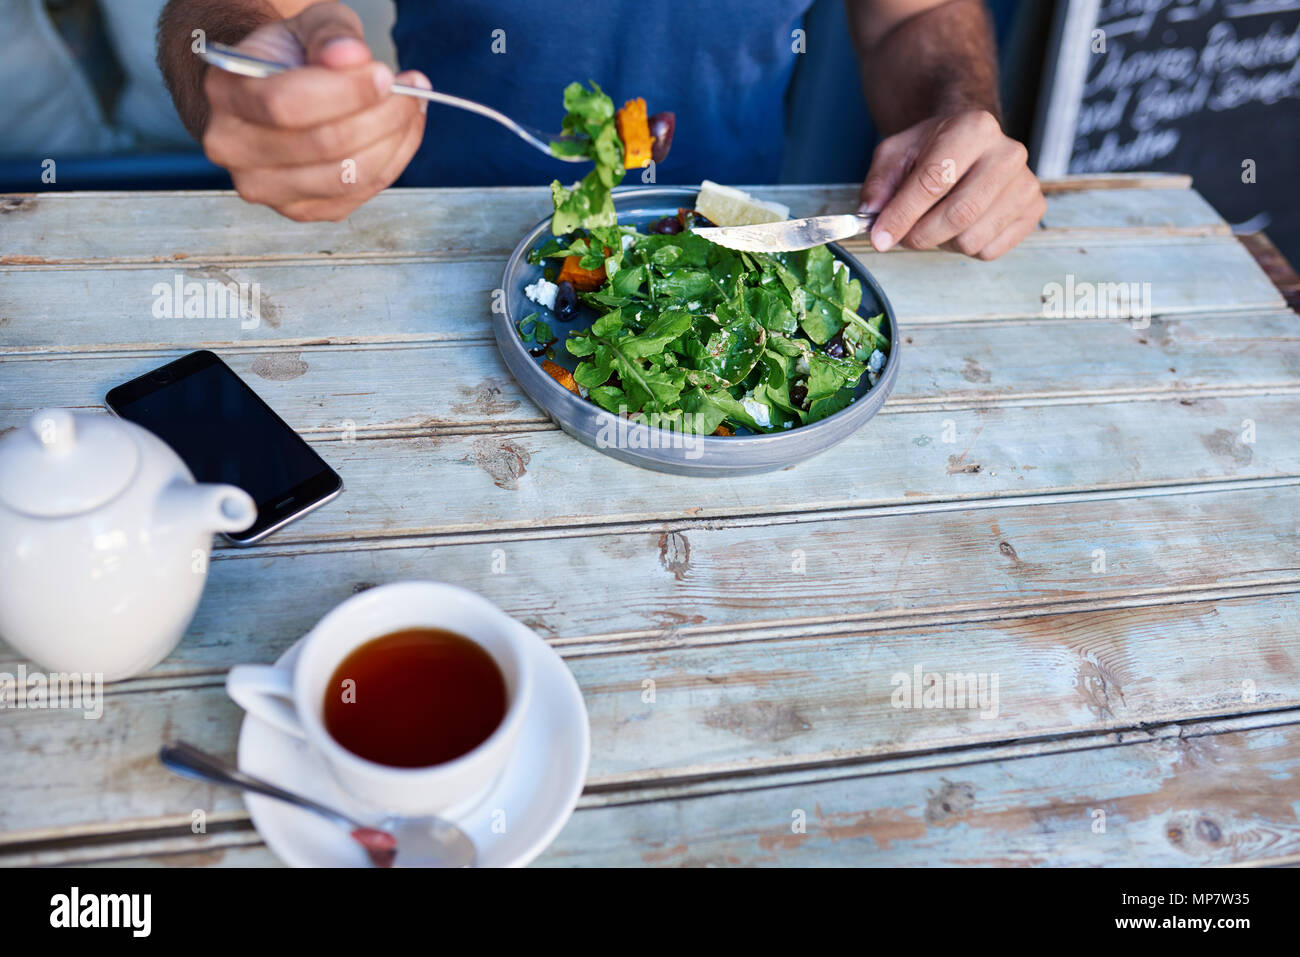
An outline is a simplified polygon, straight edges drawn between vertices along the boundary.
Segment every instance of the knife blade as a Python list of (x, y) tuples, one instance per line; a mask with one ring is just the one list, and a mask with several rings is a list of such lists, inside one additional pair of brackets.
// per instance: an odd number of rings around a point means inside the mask
[(876, 212), (864, 214), (846, 214), (821, 216), (745, 226), (705, 227), (694, 229), (694, 233), (724, 247), (742, 251), (769, 253), (802, 250), (849, 238), (869, 232), (876, 219)]

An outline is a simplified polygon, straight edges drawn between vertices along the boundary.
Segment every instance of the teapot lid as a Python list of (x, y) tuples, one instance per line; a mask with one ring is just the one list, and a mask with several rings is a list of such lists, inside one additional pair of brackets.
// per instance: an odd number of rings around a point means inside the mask
[(37, 411), (27, 425), (0, 442), (0, 501), (11, 509), (38, 517), (58, 517), (72, 515), (96, 509), (120, 493), (135, 473), (141, 452), (124, 424), (105, 415), (75, 414), (65, 409), (46, 409)]

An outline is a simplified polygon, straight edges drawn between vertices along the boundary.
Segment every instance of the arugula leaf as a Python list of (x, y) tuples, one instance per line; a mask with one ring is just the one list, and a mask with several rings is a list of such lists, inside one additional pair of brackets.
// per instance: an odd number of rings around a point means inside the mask
[(598, 337), (608, 337), (616, 335), (623, 328), (623, 318), (622, 311), (616, 309), (598, 318), (591, 326), (591, 335)]
[(610, 349), (602, 343), (596, 343), (593, 351), (591, 360), (579, 363), (574, 373), (575, 382), (580, 385), (590, 390), (604, 385), (613, 373), (612, 356)]
[(542, 347), (557, 339), (548, 323), (542, 320), (539, 312), (532, 312), (519, 321), (517, 325), (521, 341), (526, 345)]
[(681, 300), (694, 300), (706, 296), (715, 289), (715, 281), (707, 271), (694, 268), (682, 268), (670, 272), (655, 280), (656, 289), (658, 294)]
[(855, 385), (864, 370), (863, 364), (851, 359), (838, 359), (819, 352), (811, 352), (808, 357), (809, 371), (806, 384), (809, 399), (814, 400), (832, 395), (843, 387)]
[(645, 357), (662, 353), (667, 344), (678, 338), (692, 326), (692, 317), (689, 313), (674, 311), (662, 314), (652, 321), (643, 332), (623, 344), (623, 352), (630, 357)]
[(685, 371), (680, 369), (668, 370), (656, 367), (653, 363), (643, 366), (634, 359), (624, 354), (617, 343), (609, 342), (612, 365), (619, 375), (632, 410), (637, 411), (652, 403), (659, 409), (670, 408), (685, 386)]
[(884, 320), (884, 314), (880, 313), (867, 319), (854, 315), (844, 329), (843, 339), (846, 347), (856, 358), (866, 361), (870, 356), (871, 352), (878, 348), (888, 349), (889, 340), (880, 330)]
[[(714, 373), (729, 384), (736, 384), (743, 381), (760, 360), (766, 341), (766, 330), (756, 321), (746, 316), (724, 326), (710, 336), (705, 346), (705, 354), (702, 358), (700, 368)], [(726, 307), (719, 306), (720, 311)]]
[(682, 409), (691, 416), (686, 422), (692, 432), (703, 435), (711, 434), (728, 418), (728, 411), (712, 396), (697, 387), (683, 393), (681, 399)]
[(813, 401), (810, 406), (807, 422), (811, 423), (827, 417), (847, 407), (853, 400), (853, 394), (851, 390), (841, 390), (833, 395)]
[(596, 344), (590, 337), (577, 333), (571, 333), (569, 337), (564, 344), (567, 352), (576, 357), (581, 357), (588, 356), (594, 353)]
[(791, 307), (783, 297), (774, 291), (763, 287), (750, 287), (745, 290), (745, 305), (750, 314), (761, 323), (769, 333), (793, 334), (797, 328), (797, 321)]
[(558, 237), (579, 228), (617, 227), (617, 219), (610, 191), (623, 180), (623, 145), (617, 135), (613, 102), (593, 80), (590, 91), (577, 82), (569, 84), (564, 93), (565, 116), (562, 125), (562, 135), (575, 138), (551, 142), (551, 151), (558, 156), (580, 156), (594, 160), (595, 167), (574, 188), (564, 188), (557, 179), (551, 185), (554, 212), (551, 231)]
[(625, 394), (621, 389), (611, 386), (600, 386), (589, 389), (588, 397), (606, 410), (617, 414), (627, 408), (628, 400)]
[(768, 430), (759, 425), (748, 412), (741, 401), (725, 391), (717, 393), (709, 393), (708, 398), (715, 406), (725, 411), (727, 419), (755, 432), (764, 432)]
[(772, 255), (754, 254), (761, 264), (775, 276), (790, 294), (794, 313), (803, 332), (816, 344), (824, 345), (855, 317), (863, 295), (861, 283), (850, 277), (847, 268), (836, 269), (834, 257), (826, 246), (797, 252)]
[(768, 340), (768, 347), (783, 356), (798, 358), (811, 352), (806, 343), (778, 335), (769, 335)]

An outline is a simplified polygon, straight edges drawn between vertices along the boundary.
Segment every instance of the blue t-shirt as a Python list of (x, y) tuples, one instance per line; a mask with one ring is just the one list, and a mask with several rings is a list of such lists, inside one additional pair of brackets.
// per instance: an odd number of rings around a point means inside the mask
[[(536, 129), (558, 133), (563, 115), (562, 90), (571, 81), (596, 81), (619, 107), (629, 98), (644, 97), (650, 114), (668, 109), (677, 115), (672, 152), (656, 171), (657, 183), (696, 183), (705, 178), (731, 183), (774, 182), (778, 177), (783, 146), (785, 92), (798, 55), (796, 31), (813, 0), (706, 0), (666, 2), (619, 0), (579, 3), (490, 0), (455, 3), (397, 0), (398, 17), (393, 34), (402, 68), (421, 70), (438, 90), (481, 101)], [(557, 178), (568, 184), (581, 168), (546, 157), (488, 118), (430, 103), (424, 141), (400, 183), (410, 186), (544, 185)], [(629, 170), (627, 183), (639, 182), (640, 173)]]

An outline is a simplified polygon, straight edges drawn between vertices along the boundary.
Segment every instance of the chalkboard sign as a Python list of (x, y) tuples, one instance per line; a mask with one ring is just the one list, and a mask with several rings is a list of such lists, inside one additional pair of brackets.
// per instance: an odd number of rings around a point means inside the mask
[(1242, 233), (1264, 229), (1295, 262), (1300, 255), (1300, 0), (1059, 0), (1047, 80), (1040, 107), (1035, 154), (1038, 175), (1122, 171), (1166, 171), (1192, 174), (1195, 187)]

